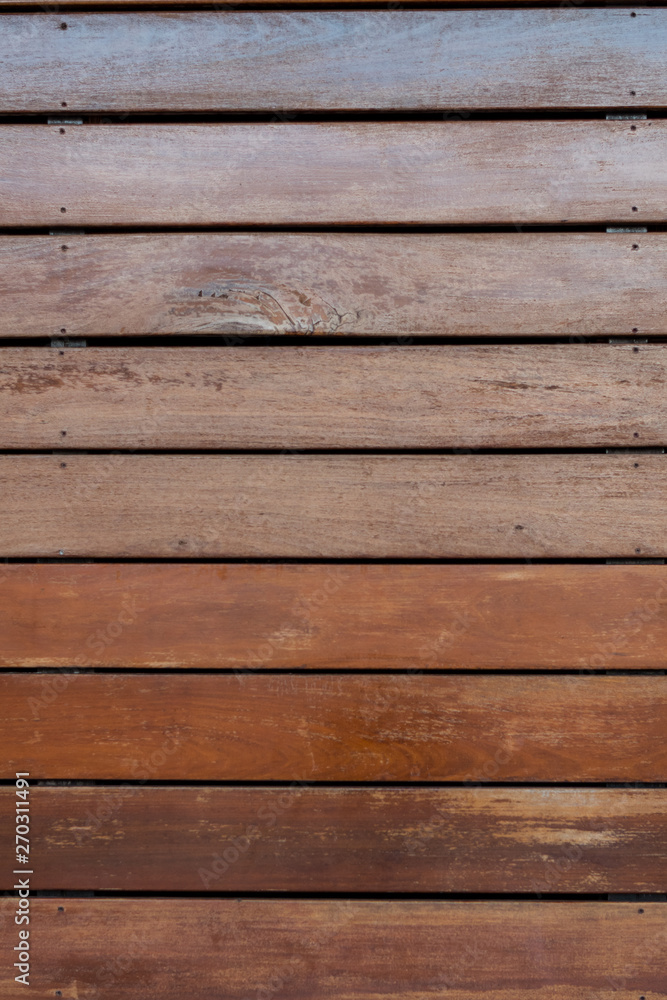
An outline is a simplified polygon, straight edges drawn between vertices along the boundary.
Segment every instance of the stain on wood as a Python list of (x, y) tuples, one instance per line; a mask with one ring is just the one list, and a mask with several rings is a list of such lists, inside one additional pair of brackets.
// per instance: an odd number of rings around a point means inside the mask
[(643, 676), (640, 683), (632, 676), (429, 675), (235, 674), (25, 674), (0, 673), (4, 712), (0, 740), (3, 779), (13, 778), (16, 771), (29, 771), (34, 779), (75, 780), (416, 782), (426, 781), (487, 782), (664, 782), (667, 772), (667, 747), (664, 736), (667, 714), (667, 679), (663, 676)]
[[(667, 861), (664, 850), (667, 792), (663, 789), (318, 788), (296, 783), (269, 787), (144, 787), (133, 785), (86, 787), (37, 787), (32, 790), (31, 849), (41, 862), (31, 881), (32, 889), (145, 892), (462, 893), (660, 893), (667, 878)], [(13, 835), (13, 789), (0, 789), (0, 833), (7, 843)], [(16, 878), (3, 872), (3, 889), (11, 889)]]
[(449, 121), (259, 123), (59, 126), (4, 125), (3, 199), (0, 203), (0, 225), (10, 227), (48, 226), (253, 225), (483, 225), (647, 223), (664, 221), (667, 198), (667, 175), (662, 168), (667, 154), (667, 121)]
[(0, 666), (36, 668), (247, 669), (405, 670), (458, 669), (665, 669), (667, 665), (667, 567), (656, 565), (552, 565), (258, 564), (11, 564), (4, 565), (0, 579)]
[(522, 448), (660, 446), (667, 442), (667, 345), (536, 345), (400, 347), (113, 348), (70, 350), (8, 348), (0, 356), (0, 448), (35, 449), (317, 449)]
[[(373, 1000), (379, 996), (412, 1000), (446, 992), (454, 1000), (469, 1000), (471, 994), (489, 1000), (532, 1000), (536, 994), (547, 1000), (638, 1000), (639, 995), (655, 1000), (667, 996), (667, 984), (660, 960), (667, 937), (667, 908), (662, 903), (397, 901), (204, 899), (43, 899), (32, 902), (35, 939), (40, 945), (30, 995), (48, 1000), (60, 989), (63, 1000), (91, 1000), (112, 996), (130, 1000), (178, 1000), (185, 986), (191, 1000), (206, 1000), (214, 995), (236, 1000), (276, 995), (284, 999)], [(0, 930), (0, 945), (8, 954), (14, 939), (14, 924)], [(21, 997), (23, 987), (6, 978), (1, 985), (10, 1000)]]
[(294, 557), (412, 557), (517, 558), (540, 557), (664, 557), (667, 553), (664, 498), (667, 487), (667, 457), (655, 454), (425, 455), (141, 455), (114, 453), (102, 455), (0, 455), (0, 557)]
[[(667, 14), (663, 9), (607, 10), (408, 10), (227, 12), (71, 14), (65, 20), (58, 14), (5, 16), (0, 46), (0, 111), (60, 111), (64, 100), (71, 111), (234, 111), (290, 109), (341, 110), (455, 110), (465, 119), (473, 109), (505, 108), (660, 107), (667, 104), (664, 59)], [(256, 53), (263, 53), (259, 72)]]

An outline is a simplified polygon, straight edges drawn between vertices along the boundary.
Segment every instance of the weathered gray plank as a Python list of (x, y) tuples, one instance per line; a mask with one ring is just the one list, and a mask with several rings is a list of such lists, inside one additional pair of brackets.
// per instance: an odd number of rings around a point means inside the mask
[(234, 344), (240, 336), (259, 334), (333, 334), (408, 337), (412, 335), (570, 337), (667, 334), (667, 234), (535, 233), (418, 234), (316, 233), (254, 233), (143, 234), (0, 237), (0, 332), (5, 336), (89, 337), (101, 334), (223, 334)]
[(4, 154), (0, 208), (0, 226), (215, 225), (459, 224), (504, 225), (665, 221), (667, 198), (667, 120), (629, 121), (410, 121), (392, 122), (78, 126), (3, 125)]
[(464, 118), (478, 108), (660, 107), (667, 104), (667, 78), (664, 53), (667, 42), (667, 11), (641, 7), (633, 14), (629, 9), (483, 10), (427, 10), (208, 12), (185, 13), (33, 14), (4, 16), (0, 38), (0, 111), (61, 111), (65, 103), (69, 111), (143, 111), (324, 109), (453, 109)]
[(667, 346), (663, 345), (558, 345), (409, 347), (93, 348), (74, 350), (15, 348), (0, 351), (0, 449), (178, 449), (499, 448), (610, 447), (667, 444)]

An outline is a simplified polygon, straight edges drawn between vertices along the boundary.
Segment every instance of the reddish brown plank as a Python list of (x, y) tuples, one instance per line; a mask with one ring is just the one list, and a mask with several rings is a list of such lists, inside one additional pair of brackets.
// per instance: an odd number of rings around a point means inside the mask
[(168, 449), (518, 448), (653, 446), (667, 444), (667, 345), (556, 345), (411, 347), (95, 348), (80, 350), (10, 348), (0, 351), (0, 448)]
[[(667, 996), (667, 979), (661, 959), (667, 939), (667, 909), (663, 903), (374, 901), (325, 900), (44, 899), (32, 901), (30, 938), (34, 943), (30, 996), (50, 1000), (59, 989), (64, 1000), (174, 1000), (182, 998), (186, 983), (189, 1000), (223, 996), (229, 1000), (256, 1000), (277, 995), (286, 1000), (373, 1000), (378, 997), (419, 1000), (445, 992), (455, 1000), (481, 997), (485, 1000), (531, 1000), (537, 995), (546, 1000), (658, 1000)], [(25, 986), (16, 982), (4, 965), (3, 996), (15, 1000), (27, 994)], [(0, 945), (7, 955), (18, 941), (18, 927), (7, 921), (0, 936)]]
[(34, 779), (302, 781), (419, 781), (662, 782), (667, 772), (667, 679), (663, 676), (620, 676), (414, 675), (282, 675), (29, 674), (0, 674), (3, 718), (0, 739), (3, 778), (13, 778), (16, 771), (28, 771)]
[(666, 221), (667, 175), (662, 168), (667, 154), (667, 120), (639, 121), (403, 121), (399, 122), (110, 125), (72, 126), (3, 125), (4, 155), (0, 226), (224, 225), (451, 224), (504, 225), (625, 222), (635, 224)]
[(103, 667), (229, 669), (450, 669), (552, 669), (667, 668), (667, 568), (647, 565), (351, 565), (7, 564), (0, 573), (0, 667)]
[(655, 454), (419, 455), (119, 455), (0, 455), (0, 556), (163, 557), (462, 557), (492, 558), (563, 557), (661, 557), (667, 555), (664, 496), (667, 489), (667, 458)]
[[(426, 10), (209, 12), (162, 14), (147, 13), (6, 15), (0, 40), (0, 111), (61, 111), (64, 101), (69, 111), (235, 111), (252, 109), (391, 110), (456, 109), (464, 119), (476, 108), (659, 107), (667, 104), (664, 52), (667, 16), (662, 9), (608, 10)], [(257, 72), (257, 52), (261, 52), (261, 72)]]
[(254, 233), (173, 233), (0, 237), (0, 332), (6, 336), (92, 337), (102, 334), (222, 334), (228, 347), (253, 334), (335, 334), (398, 337), (403, 344), (413, 335), (547, 337), (569, 335), (575, 343), (587, 336), (665, 334), (667, 306), (667, 234), (545, 233)]
[[(188, 892), (315, 892), (593, 893), (661, 892), (667, 879), (667, 857), (663, 848), (667, 823), (667, 790), (445, 788), (441, 789), (314, 788), (297, 783), (280, 787), (142, 787), (134, 785), (94, 787), (32, 787), (30, 849), (39, 862), (31, 881), (32, 889)], [(0, 835), (7, 844), (14, 836), (14, 788), (0, 789)], [(4, 889), (11, 889), (15, 879), (9, 871), (2, 875)]]

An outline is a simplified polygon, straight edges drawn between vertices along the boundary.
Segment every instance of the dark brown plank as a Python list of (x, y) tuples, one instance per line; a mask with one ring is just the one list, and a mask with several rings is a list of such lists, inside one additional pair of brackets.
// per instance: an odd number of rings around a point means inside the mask
[(282, 675), (29, 674), (0, 674), (3, 716), (0, 739), (3, 778), (13, 778), (16, 771), (28, 771), (34, 779), (302, 781), (496, 781), (585, 782), (664, 781), (667, 773), (667, 679), (663, 676), (630, 676), (413, 675)]
[[(31, 851), (40, 862), (31, 881), (32, 889), (191, 892), (311, 892), (600, 893), (661, 892), (667, 879), (667, 857), (664, 846), (667, 823), (667, 791), (652, 789), (442, 789), (312, 788), (299, 784), (279, 787), (139, 787), (135, 785), (92, 787), (32, 787)], [(14, 836), (14, 788), (0, 789), (0, 835), (7, 844)], [(16, 879), (10, 872), (2, 872), (2, 888), (10, 890)]]
[[(326, 110), (462, 109), (461, 118), (478, 108), (660, 107), (667, 104), (664, 52), (667, 29), (667, 11), (641, 8), (633, 14), (628, 10), (434, 10), (207, 12), (164, 14), (147, 13), (6, 15), (0, 45), (0, 111), (61, 111), (64, 100), (69, 111), (146, 111), (319, 109)], [(257, 73), (257, 52), (261, 54), (261, 73)]]
[(667, 234), (571, 233), (380, 233), (254, 233), (143, 234), (0, 237), (0, 332), (5, 336), (91, 337), (101, 334), (223, 334), (229, 346), (255, 334), (335, 334), (400, 337), (403, 344), (413, 335), (546, 337), (569, 335), (575, 342), (587, 336), (664, 334), (667, 309)]
[(397, 121), (393, 122), (112, 125), (87, 126), (3, 125), (4, 157), (0, 226), (219, 225), (452, 224), (515, 225), (546, 223), (662, 222), (666, 219), (667, 179), (663, 166), (667, 153), (667, 121)]
[(345, 565), (152, 564), (10, 564), (0, 567), (0, 667), (101, 667), (229, 669), (464, 669), (602, 669), (667, 668), (667, 567), (653, 565)]
[(655, 454), (561, 454), (412, 456), (396, 455), (135, 455), (122, 453), (106, 455), (0, 455), (0, 556), (159, 557), (479, 557), (664, 557), (667, 553), (664, 498), (667, 487), (667, 457)]
[[(29, 996), (49, 1000), (59, 989), (64, 1000), (181, 1000), (186, 984), (188, 1000), (209, 1000), (213, 995), (235, 1000), (260, 1000), (277, 995), (286, 1000), (374, 1000), (378, 997), (415, 1000), (445, 993), (454, 1000), (482, 997), (486, 1000), (531, 1000), (537, 995), (546, 1000), (658, 1000), (667, 996), (667, 979), (661, 959), (667, 937), (667, 909), (663, 903), (374, 901), (325, 900), (43, 899), (33, 901), (30, 933), (35, 955)], [(7, 921), (0, 936), (0, 945), (8, 955), (18, 939), (18, 928)], [(17, 1000), (28, 992), (5, 971), (4, 997)]]
[(501, 448), (659, 446), (667, 443), (667, 345), (556, 345), (415, 347), (95, 348), (72, 350), (12, 348), (0, 351), (0, 449), (174, 449)]

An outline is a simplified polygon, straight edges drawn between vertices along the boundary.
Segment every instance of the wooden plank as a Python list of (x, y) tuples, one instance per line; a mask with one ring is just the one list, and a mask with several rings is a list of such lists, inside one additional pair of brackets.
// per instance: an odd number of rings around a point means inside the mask
[(203, 781), (418, 781), (663, 782), (667, 773), (667, 679), (663, 676), (632, 676), (408, 675), (114, 674), (61, 673), (52, 675), (5, 673), (0, 675), (3, 711), (0, 745), (3, 779), (13, 778), (16, 771), (29, 771), (33, 779)]
[(110, 348), (90, 348), (84, 351), (18, 348), (0, 351), (0, 449), (39, 449), (319, 449), (520, 448), (656, 446), (667, 444), (667, 345), (575, 345), (399, 347)]
[(349, 669), (388, 668), (396, 670), (465, 669), (666, 669), (667, 661), (667, 567), (656, 565), (565, 565), (245, 564), (7, 564), (0, 575), (0, 666), (7, 668), (125, 667), (147, 669)]
[(663, 167), (667, 152), (667, 121), (478, 121), (323, 123), (105, 125), (91, 126), (5, 125), (0, 226), (276, 225), (399, 224), (503, 225), (624, 222), (635, 224), (666, 221), (667, 177)]
[[(664, 51), (667, 38), (667, 11), (641, 8), (632, 14), (629, 10), (421, 10), (201, 12), (187, 13), (38, 14), (6, 15), (0, 40), (0, 112), (55, 112), (66, 102), (69, 112), (308, 110), (402, 110), (455, 109), (465, 119), (471, 110), (492, 108), (661, 107), (667, 103)], [(256, 73), (257, 53), (262, 52), (261, 73)]]
[(667, 457), (655, 454), (396, 455), (138, 455), (120, 453), (99, 455), (0, 455), (0, 557), (128, 557), (395, 558), (664, 557), (667, 553), (664, 498), (667, 487)]
[(42, 337), (115, 335), (152, 334), (223, 334), (231, 345), (253, 334), (335, 334), (409, 337), (415, 335), (569, 337), (666, 334), (667, 301), (667, 234), (537, 233), (381, 233), (254, 233), (163, 233), (115, 235), (0, 237), (0, 332), (3, 336)]
[[(660, 789), (497, 789), (315, 788), (297, 784), (275, 787), (32, 787), (31, 852), (41, 860), (30, 882), (34, 890), (190, 892), (487, 893), (612, 893), (661, 892), (667, 878), (667, 857), (663, 848), (667, 823), (667, 791)], [(14, 788), (0, 788), (0, 833), (7, 844), (14, 836)], [(9, 872), (2, 872), (2, 889), (10, 890), (16, 878)]]
[[(30, 940), (35, 942), (30, 996), (49, 1000), (59, 988), (66, 999), (103, 1000), (114, 997), (124, 1000), (175, 1000), (182, 997), (185, 982), (190, 1000), (222, 996), (231, 1000), (258, 1000), (278, 994), (284, 1000), (370, 1000), (377, 997), (417, 1000), (445, 992), (455, 1000), (481, 997), (485, 1000), (529, 1000), (537, 995), (546, 1000), (638, 1000), (639, 995), (655, 1000), (667, 996), (667, 979), (661, 959), (667, 937), (667, 909), (663, 903), (398, 901), (203, 899), (40, 899), (31, 901)], [(3, 996), (16, 1000), (26, 992), (4, 965)], [(18, 928), (7, 920), (0, 937), (6, 955), (18, 941)]]

